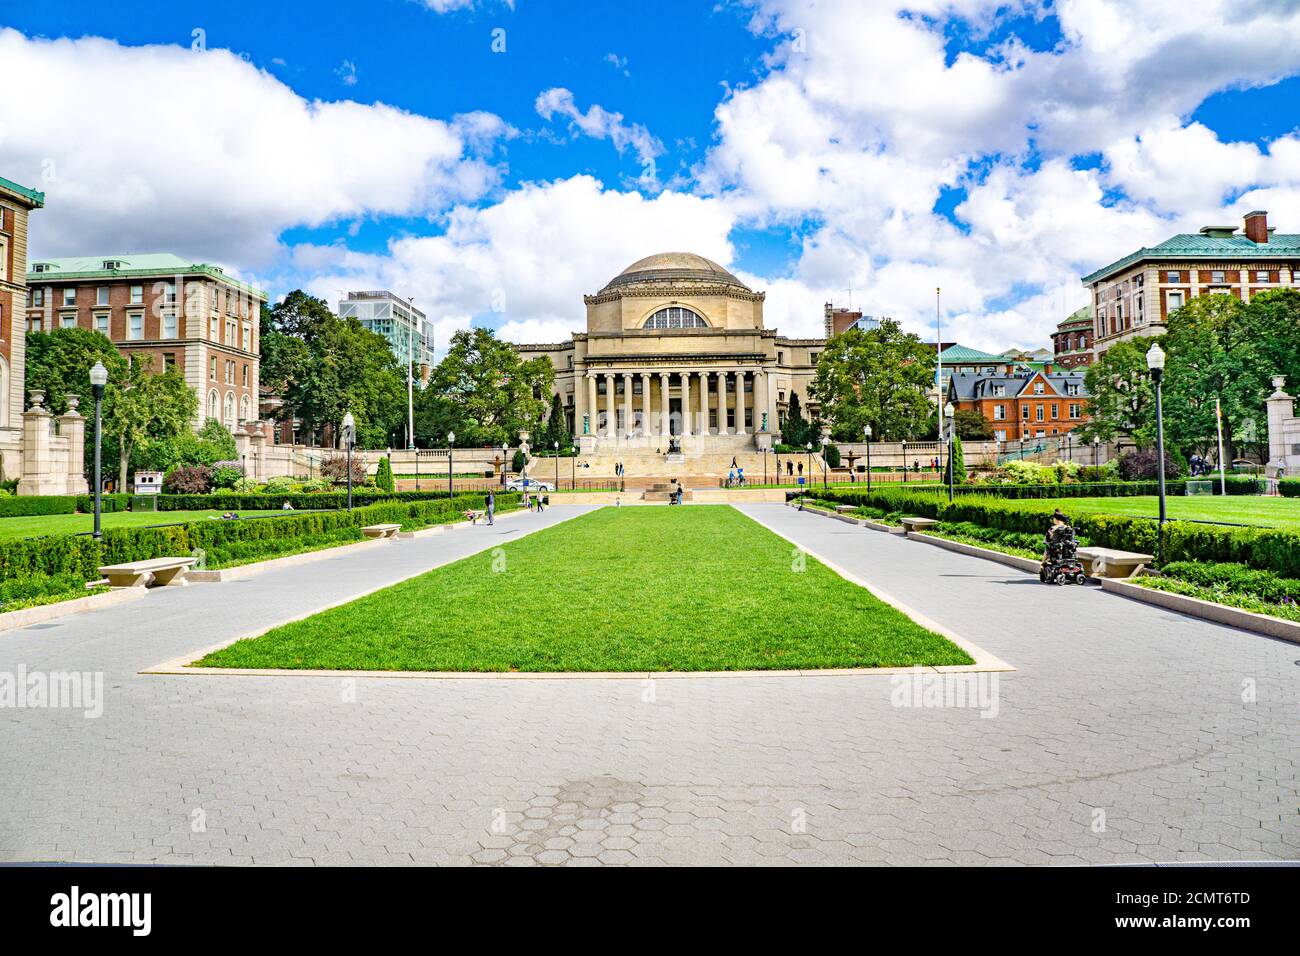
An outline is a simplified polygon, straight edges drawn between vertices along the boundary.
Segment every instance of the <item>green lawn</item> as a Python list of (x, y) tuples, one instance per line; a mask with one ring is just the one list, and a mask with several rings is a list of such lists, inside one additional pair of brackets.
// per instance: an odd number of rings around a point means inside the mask
[[(1196, 519), (1283, 528), (1300, 529), (1300, 498), (1240, 496), (1172, 496), (1167, 498), (1167, 513), (1170, 519)], [(1057, 506), (1068, 515), (1075, 513), (1102, 513), (1154, 517), (1158, 516), (1158, 499), (1154, 496), (1144, 497), (1093, 498), (1065, 498), (1058, 501)]]
[(224, 667), (478, 671), (681, 671), (971, 664), (967, 653), (842, 578), (727, 505), (682, 508), (604, 508), (445, 567), (209, 655), (199, 665)]
[[(93, 530), (93, 516), (89, 514), (66, 514), (62, 515), (29, 516), (0, 518), (0, 540), (5, 540), (36, 536), (89, 532)], [(219, 518), (224, 512), (220, 510), (199, 510), (194, 511), (138, 512), (109, 512), (102, 515), (102, 529), (179, 523), (212, 517)], [(236, 510), (241, 517), (249, 516), (287, 513), (279, 511), (250, 511)]]

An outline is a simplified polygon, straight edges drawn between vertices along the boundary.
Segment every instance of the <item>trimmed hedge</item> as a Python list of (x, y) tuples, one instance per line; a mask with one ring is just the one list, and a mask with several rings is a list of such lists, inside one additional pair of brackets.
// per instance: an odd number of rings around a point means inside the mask
[[(483, 509), (485, 496), (472, 493), (448, 499), (421, 501), (389, 501), (355, 509), (322, 511), (235, 521), (209, 519), (160, 528), (118, 528), (105, 530), (100, 543), (88, 535), (68, 535), (0, 542), (0, 582), (32, 575), (78, 575), (83, 581), (98, 578), (98, 567), (163, 556), (188, 555), (197, 550), (217, 549), (236, 542), (317, 537), (343, 528), (395, 522), (409, 529), (447, 522), (468, 509)], [(497, 495), (497, 510), (506, 511), (518, 507), (518, 495)]]
[(1285, 497), (1300, 497), (1300, 478), (1282, 478), (1277, 481), (1279, 493)]
[(0, 497), (0, 517), (37, 516), (75, 513), (77, 498), (70, 496), (16, 496), (14, 497)]
[[(1300, 577), (1300, 532), (1276, 529), (1235, 527), (1173, 521), (1165, 522), (1163, 561), (1205, 561), (1243, 564), (1286, 577)], [(1008, 532), (1044, 534), (1055, 504), (1050, 502), (1008, 501), (985, 497), (963, 496), (949, 504), (945, 496), (918, 492), (825, 489), (817, 497), (841, 503), (858, 504), (949, 522), (964, 522)], [(1155, 554), (1158, 522), (1152, 519), (1118, 515), (1082, 514), (1071, 517), (1074, 528), (1093, 546)]]

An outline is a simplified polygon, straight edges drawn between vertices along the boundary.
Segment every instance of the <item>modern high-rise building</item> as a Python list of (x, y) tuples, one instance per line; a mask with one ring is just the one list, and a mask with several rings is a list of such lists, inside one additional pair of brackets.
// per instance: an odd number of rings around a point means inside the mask
[(338, 315), (343, 318), (356, 317), (364, 327), (385, 337), (400, 362), (412, 362), (416, 368), (416, 376), (425, 383), (434, 364), (434, 335), (432, 322), (408, 300), (387, 291), (351, 291), (338, 303)]

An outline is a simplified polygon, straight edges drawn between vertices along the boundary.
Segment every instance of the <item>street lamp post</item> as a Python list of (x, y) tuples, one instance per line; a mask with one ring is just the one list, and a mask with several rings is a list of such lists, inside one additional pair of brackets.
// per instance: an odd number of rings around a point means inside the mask
[(1156, 392), (1157, 446), (1157, 468), (1159, 507), (1157, 547), (1156, 562), (1157, 566), (1162, 564), (1163, 536), (1163, 527), (1166, 522), (1166, 484), (1164, 443), (1162, 409), (1162, 381), (1165, 362), (1165, 354), (1156, 341), (1146, 353), (1147, 366), (1150, 371)]
[(343, 437), (346, 449), (347, 493), (347, 508), (350, 512), (353, 508), (352, 485), (352, 451), (354, 443), (354, 437), (355, 419), (349, 410), (345, 415), (342, 421)]
[(448, 488), (449, 498), (454, 497), (453, 482), (453, 477), (454, 471), (453, 464), (454, 452), (453, 452), (455, 437), (453, 430), (448, 432)]
[(871, 492), (872, 480), (871, 464), (870, 441), (872, 434), (872, 429), (870, 424), (864, 425), (864, 434), (866, 446), (867, 489), (869, 493)]
[(806, 467), (807, 477), (805, 484), (810, 483), (811, 473), (811, 457), (812, 443), (807, 441), (806, 446), (807, 468)]
[(101, 429), (102, 403), (108, 375), (107, 369), (102, 363), (97, 361), (89, 373), (95, 405), (94, 436), (94, 499), (93, 538), (98, 541), (102, 538), (101, 522), (102, 504), (101, 451)]
[(829, 444), (829, 436), (823, 435), (821, 439), (823, 478), (823, 485), (824, 489), (828, 487), (828, 464), (826, 458), (827, 449)]
[(1094, 452), (1094, 469), (1098, 467), (1099, 461), (1098, 462), (1100, 438), (1095, 435), (1092, 441)]
[(507, 487), (508, 463), (507, 457), (508, 453), (508, 446), (504, 441), (501, 447), (502, 462), (501, 473), (501, 483), (503, 490)]
[(558, 473), (558, 440), (552, 442), (555, 453), (555, 484), (557, 491), (559, 486)]
[(955, 473), (953, 457), (955, 426), (954, 418), (955, 410), (952, 402), (947, 402), (944, 411), (947, 428), (947, 462), (949, 502), (953, 502), (954, 494)]

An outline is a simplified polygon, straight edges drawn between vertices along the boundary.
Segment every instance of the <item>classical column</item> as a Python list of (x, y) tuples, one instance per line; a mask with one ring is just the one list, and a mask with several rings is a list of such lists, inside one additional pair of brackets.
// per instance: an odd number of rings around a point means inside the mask
[(707, 437), (710, 433), (708, 416), (709, 402), (709, 382), (710, 372), (703, 371), (698, 374), (700, 379), (699, 392), (699, 421), (698, 434)]
[(693, 415), (690, 402), (690, 381), (692, 373), (684, 370), (681, 374), (681, 395), (682, 423), (681, 434), (683, 438), (692, 435), (691, 424), (691, 419)]
[(670, 420), (669, 372), (664, 371), (659, 373), (660, 385), (660, 406), (659, 433), (665, 440), (665, 449), (671, 433)]
[(779, 418), (777, 406), (777, 382), (775, 370), (769, 370), (766, 374), (767, 409), (769, 416), (769, 431), (774, 433), (779, 431)]
[(632, 382), (632, 372), (624, 372), (622, 376), (625, 390), (624, 397), (624, 422), (623, 433), (624, 437), (630, 436), (632, 429), (632, 411), (633, 405)]
[(717, 399), (718, 409), (718, 436), (726, 435), (730, 433), (727, 423), (727, 372), (719, 370), (718, 375)]
[(745, 382), (747, 374), (745, 370), (738, 370), (736, 374), (736, 394), (735, 398), (736, 408), (736, 420), (735, 433), (739, 435), (747, 434), (745, 422)]
[[(760, 368), (754, 372), (754, 400), (753, 404), (754, 414), (754, 428), (755, 434), (763, 431), (764, 418), (767, 414), (768, 401), (767, 396), (767, 374), (764, 369)], [(771, 431), (770, 419), (768, 417), (768, 430)]]
[(616, 409), (614, 381), (616, 376), (611, 372), (605, 373), (607, 396), (607, 412), (606, 437), (613, 440), (616, 436)]
[(589, 433), (594, 436), (598, 431), (598, 408), (596, 376), (594, 372), (587, 372), (587, 395), (588, 399), (586, 413), (589, 417), (588, 421)]
[(642, 413), (642, 431), (647, 436), (652, 436), (657, 432), (652, 422), (651, 409), (651, 376), (649, 372), (641, 372), (641, 379), (643, 392)]

